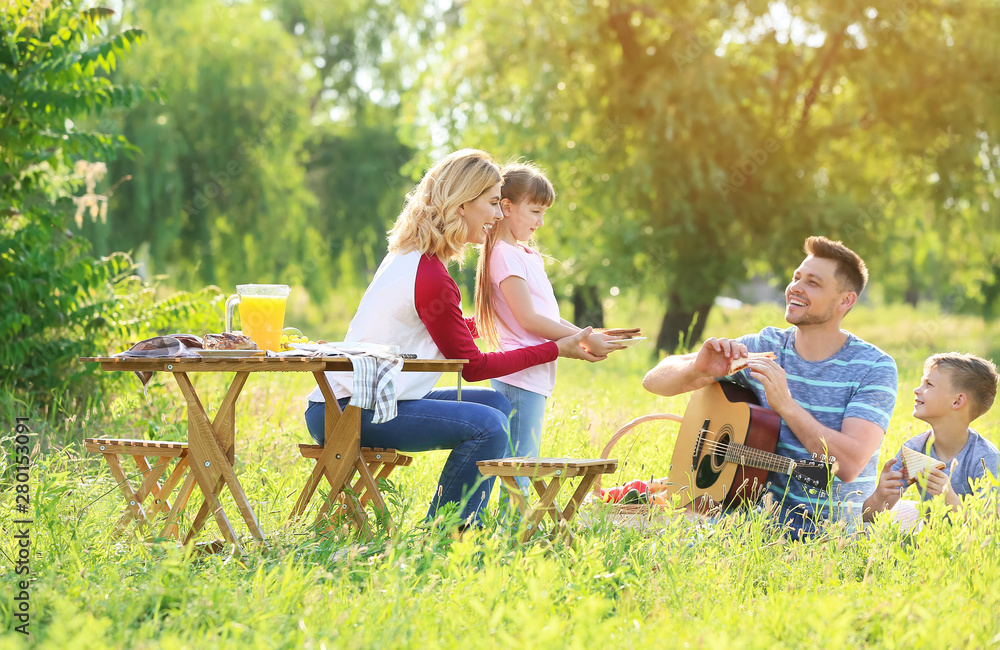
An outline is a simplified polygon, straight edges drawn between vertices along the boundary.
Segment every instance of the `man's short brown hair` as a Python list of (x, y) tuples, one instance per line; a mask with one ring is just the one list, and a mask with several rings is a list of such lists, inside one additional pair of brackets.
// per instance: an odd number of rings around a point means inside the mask
[(937, 368), (948, 373), (954, 389), (966, 394), (970, 402), (970, 411), (973, 421), (988, 411), (995, 399), (999, 379), (996, 366), (992, 361), (971, 354), (941, 353), (929, 357), (924, 364), (925, 372)]
[(865, 263), (860, 256), (846, 246), (840, 241), (834, 241), (822, 236), (812, 236), (805, 239), (804, 252), (815, 257), (833, 260), (837, 265), (836, 275), (843, 286), (860, 296), (866, 286), (868, 279), (868, 271)]

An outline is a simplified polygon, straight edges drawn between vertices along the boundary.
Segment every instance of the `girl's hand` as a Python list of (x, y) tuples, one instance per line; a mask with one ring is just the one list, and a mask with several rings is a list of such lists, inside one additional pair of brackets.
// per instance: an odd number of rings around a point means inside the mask
[(592, 333), (592, 328), (588, 327), (575, 334), (559, 339), (555, 341), (559, 350), (559, 356), (567, 358), (587, 360), (593, 362), (600, 361), (607, 357), (604, 355), (595, 355), (590, 353), (581, 346), (581, 342)]
[(617, 350), (624, 349), (625, 346), (616, 343), (601, 332), (594, 331), (582, 340), (581, 344), (584, 349), (596, 356), (605, 357), (611, 352)]

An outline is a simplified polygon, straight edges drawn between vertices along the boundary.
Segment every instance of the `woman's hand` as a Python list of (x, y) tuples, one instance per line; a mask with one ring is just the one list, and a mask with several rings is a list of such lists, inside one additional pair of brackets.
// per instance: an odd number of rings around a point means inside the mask
[(581, 341), (582, 347), (587, 351), (596, 356), (605, 357), (611, 352), (624, 348), (625, 346), (617, 344), (613, 340), (602, 333), (597, 331), (593, 331)]
[(555, 341), (558, 348), (560, 357), (585, 360), (593, 362), (600, 361), (606, 358), (606, 355), (595, 355), (590, 353), (581, 346), (582, 341), (592, 333), (592, 328), (588, 327), (575, 334), (559, 339)]

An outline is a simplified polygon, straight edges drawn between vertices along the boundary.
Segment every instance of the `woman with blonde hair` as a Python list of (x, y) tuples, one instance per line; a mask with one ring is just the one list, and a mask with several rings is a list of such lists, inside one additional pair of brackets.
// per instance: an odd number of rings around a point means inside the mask
[[(475, 321), (462, 316), (460, 290), (445, 268), (452, 260), (460, 260), (468, 244), (484, 244), (489, 232), (503, 216), (500, 210), (501, 169), (487, 153), (466, 148), (448, 155), (432, 166), (407, 198), (406, 204), (390, 231), (388, 252), (366, 291), (344, 339), (348, 342), (367, 342), (399, 346), (401, 351), (429, 359), (468, 359), (462, 375), (466, 381), (482, 381), (553, 361), (559, 356), (596, 361), (602, 359), (586, 352), (579, 343), (591, 328), (561, 339), (507, 352), (482, 353), (475, 344)], [(455, 388), (434, 389), (441, 373), (401, 373), (396, 380), (398, 416), (380, 424), (373, 424), (374, 411), (362, 410), (361, 445), (412, 452), (451, 448), (428, 511), (428, 518), (434, 517), (438, 508), (448, 503), (460, 504), (463, 521), (472, 522), (489, 499), (493, 480), (482, 477), (476, 464), (479, 460), (506, 457), (509, 448), (507, 426), (511, 406), (506, 397), (489, 388), (465, 387), (460, 403)], [(310, 396), (305, 416), (310, 435), (322, 445), (324, 441), (325, 402), (318, 388)], [(342, 409), (353, 394), (352, 374), (331, 372), (326, 374)]]

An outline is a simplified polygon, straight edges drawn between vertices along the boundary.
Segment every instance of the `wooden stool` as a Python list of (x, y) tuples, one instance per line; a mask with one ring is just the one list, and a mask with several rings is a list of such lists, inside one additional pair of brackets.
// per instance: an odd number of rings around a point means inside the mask
[[(413, 457), (401, 453), (394, 449), (371, 448), (361, 447), (362, 458), (376, 484), (380, 480), (387, 479), (396, 468), (408, 466), (412, 463)], [(360, 507), (364, 508), (372, 500), (373, 496), (363, 484), (359, 476), (357, 481), (351, 486), (351, 490), (359, 501)], [(307, 458), (318, 459), (323, 451), (323, 445), (300, 444), (299, 449), (302, 456)], [(319, 514), (320, 518), (327, 516), (331, 505), (331, 500), (327, 499), (321, 509)], [(348, 484), (353, 480), (356, 470), (348, 480)], [(342, 507), (347, 508), (346, 503)]]
[[(159, 537), (179, 539), (177, 522), (195, 486), (193, 475), (189, 473), (188, 444), (179, 442), (163, 442), (127, 439), (86, 438), (84, 442), (87, 451), (103, 454), (112, 474), (126, 498), (127, 505), (116, 525), (117, 531), (122, 532), (129, 522), (135, 520), (140, 527), (153, 527), (158, 515), (166, 513), (166, 521), (159, 533)], [(119, 456), (131, 456), (140, 472), (141, 480), (136, 491), (122, 466)], [(188, 474), (176, 496), (173, 506), (168, 502), (168, 498), (186, 473)], [(160, 480), (173, 460), (177, 460), (163, 484)], [(153, 498), (147, 507), (143, 505), (149, 497)]]
[[(477, 461), (481, 475), (500, 478), (511, 499), (525, 517), (525, 529), (519, 541), (523, 544), (538, 531), (538, 525), (547, 513), (556, 526), (552, 533), (553, 538), (565, 533), (569, 544), (573, 542), (573, 535), (568, 525), (576, 513), (581, 501), (590, 489), (595, 479), (603, 474), (612, 473), (616, 470), (618, 461), (613, 459), (531, 458), (525, 457)], [(565, 480), (572, 477), (581, 477), (581, 482), (563, 509), (554, 501)], [(537, 504), (530, 507), (516, 482), (515, 477), (527, 477), (540, 498)], [(546, 484), (546, 478), (552, 479)]]

